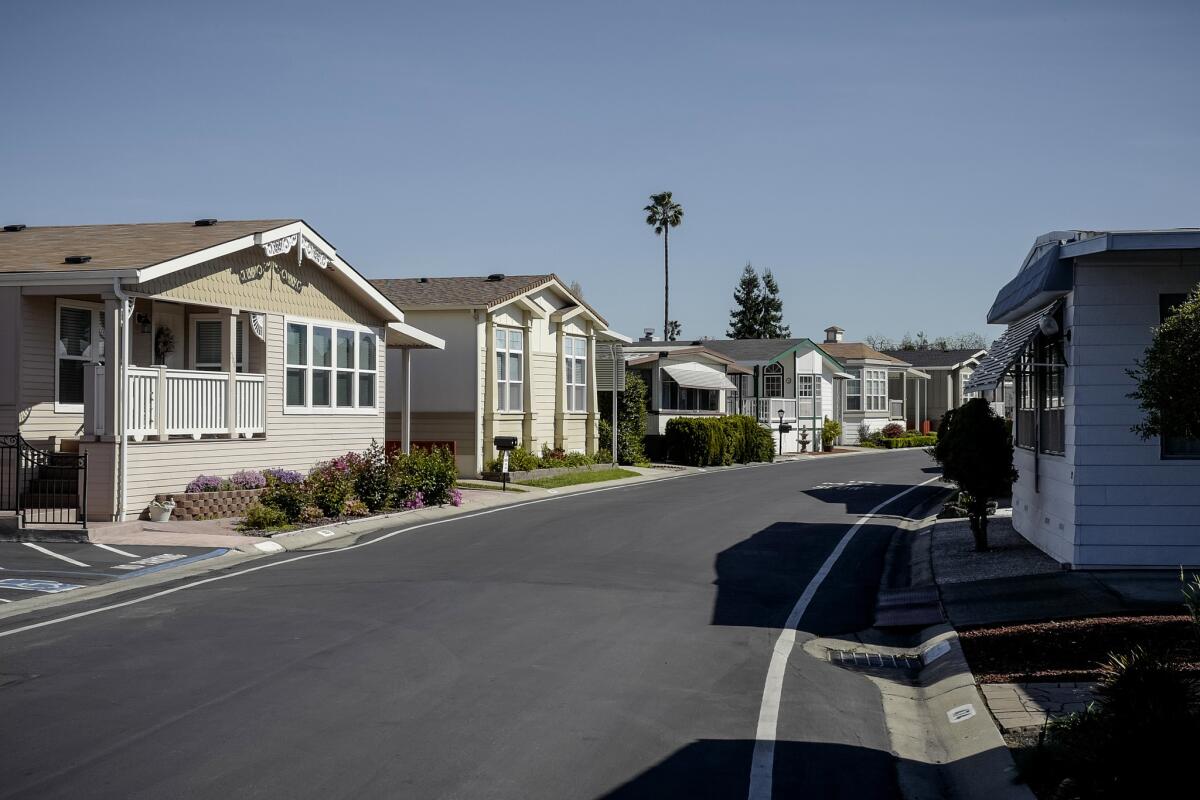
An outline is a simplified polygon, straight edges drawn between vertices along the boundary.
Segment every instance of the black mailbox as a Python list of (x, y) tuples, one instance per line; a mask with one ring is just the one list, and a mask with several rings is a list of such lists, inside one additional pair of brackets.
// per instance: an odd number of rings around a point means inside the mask
[(778, 429), (780, 433), (787, 433), (792, 431), (792, 428), (791, 424), (785, 423), (781, 423)]
[(509, 451), (514, 450), (518, 447), (517, 437), (513, 436), (496, 436), (493, 441), (495, 449), (502, 451)]

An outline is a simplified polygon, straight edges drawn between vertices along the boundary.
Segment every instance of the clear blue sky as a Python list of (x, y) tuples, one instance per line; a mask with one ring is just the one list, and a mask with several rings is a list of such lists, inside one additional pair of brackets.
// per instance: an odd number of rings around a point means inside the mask
[(746, 261), (776, 271), (793, 333), (816, 337), (831, 322), (844, 326), (850, 339), (924, 329), (930, 336), (975, 330), (992, 336), (982, 318), (998, 287), (1013, 274), (1036, 234), (1055, 229), (1197, 225), (1200, 184), (1200, 9), (1190, 3), (604, 3), (442, 2), (398, 3), (45, 2), (9, 9), (0, 28), (0, 67), (5, 93), (1, 123), (0, 220), (31, 225), (303, 216), (368, 277), (555, 272), (581, 282), (590, 301), (626, 334), (662, 324), (662, 248), (640, 213), (649, 193), (671, 188), (687, 213), (672, 239), (672, 311), (687, 337), (724, 334), (735, 280)]

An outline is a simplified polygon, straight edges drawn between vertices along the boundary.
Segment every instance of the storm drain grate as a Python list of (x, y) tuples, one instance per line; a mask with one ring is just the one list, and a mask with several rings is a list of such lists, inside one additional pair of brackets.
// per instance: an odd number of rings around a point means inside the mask
[(923, 666), (919, 656), (903, 654), (897, 655), (866, 651), (858, 651), (837, 649), (828, 651), (828, 655), (830, 662), (840, 666), (862, 668), (885, 668), (908, 669), (917, 670)]

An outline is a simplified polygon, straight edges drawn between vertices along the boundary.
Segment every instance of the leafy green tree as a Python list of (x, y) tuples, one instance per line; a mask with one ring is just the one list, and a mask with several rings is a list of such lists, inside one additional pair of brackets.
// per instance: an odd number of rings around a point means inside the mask
[(771, 338), (775, 339), (791, 337), (790, 326), (783, 324), (783, 304), (778, 283), (769, 268), (763, 272), (762, 281), (763, 286), (762, 301), (760, 313), (760, 329), (759, 338)]
[(932, 451), (932, 456), (942, 467), (944, 479), (955, 483), (962, 494), (977, 552), (988, 550), (987, 535), (989, 501), (1010, 494), (1012, 485), (1017, 478), (1017, 472), (1013, 465), (1013, 446), (1007, 432), (1004, 419), (995, 414), (988, 402), (981, 398), (973, 398), (959, 408), (946, 412), (939, 428), (937, 442)]
[(1144, 420), (1132, 428), (1143, 440), (1156, 436), (1168, 436), (1200, 440), (1200, 286), (1187, 299), (1173, 310), (1155, 330), (1152, 342), (1129, 375), (1137, 381), (1137, 388), (1128, 396), (1137, 400), (1145, 415)]
[(666, 336), (670, 325), (669, 304), (669, 230), (680, 225), (683, 219), (684, 211), (681, 205), (673, 201), (671, 191), (666, 191), (650, 196), (651, 203), (643, 208), (647, 214), (646, 223), (653, 228), (656, 234), (663, 236), (664, 246), (664, 336)]
[[(618, 433), (618, 461), (622, 464), (641, 464), (646, 462), (644, 443), (647, 403), (647, 386), (637, 372), (626, 372), (625, 390), (619, 394), (617, 415)], [(612, 451), (611, 409), (612, 397), (611, 392), (598, 392), (598, 406), (602, 411), (599, 427), (600, 448)]]
[(747, 263), (734, 291), (735, 308), (730, 312), (729, 327), (726, 334), (729, 339), (751, 339), (760, 338), (760, 321), (762, 317), (763, 291), (759, 276), (751, 264)]

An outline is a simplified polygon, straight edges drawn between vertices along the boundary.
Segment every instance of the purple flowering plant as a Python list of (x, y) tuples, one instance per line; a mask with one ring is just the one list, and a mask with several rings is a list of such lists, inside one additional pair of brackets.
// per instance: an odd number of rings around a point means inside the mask
[(259, 489), (265, 487), (267, 483), (266, 477), (261, 471), (255, 470), (243, 470), (231, 475), (230, 482), (235, 489)]
[(280, 483), (290, 485), (294, 485), (303, 483), (305, 479), (304, 475), (298, 471), (274, 468), (264, 470), (265, 477), (271, 478)]
[(185, 490), (188, 493), (213, 492), (220, 490), (223, 481), (219, 476), (201, 475), (188, 484)]

